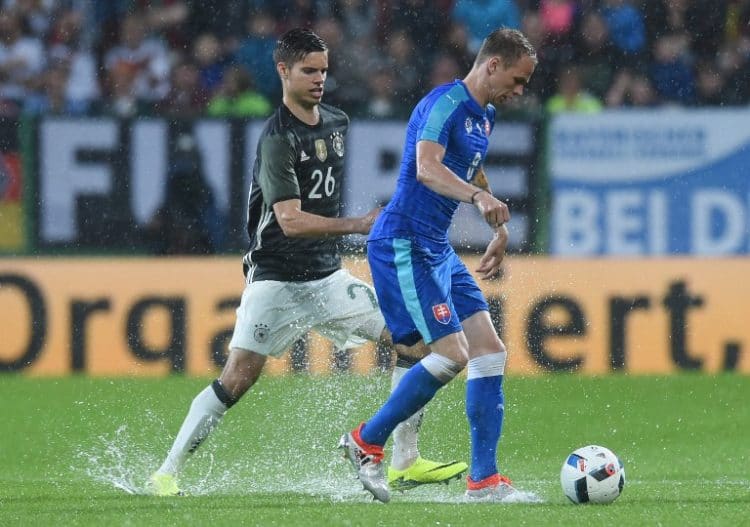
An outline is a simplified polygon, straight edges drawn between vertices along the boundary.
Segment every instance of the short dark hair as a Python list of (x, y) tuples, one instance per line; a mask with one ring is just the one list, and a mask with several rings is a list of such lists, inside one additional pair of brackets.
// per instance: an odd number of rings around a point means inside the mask
[(273, 55), (274, 63), (285, 62), (289, 68), (295, 63), (301, 60), (308, 54), (312, 52), (322, 52), (328, 49), (325, 41), (312, 31), (304, 28), (294, 28), (284, 33), (278, 40)]
[(537, 59), (536, 52), (533, 46), (525, 36), (518, 30), (505, 28), (501, 28), (494, 31), (484, 39), (479, 51), (475, 60), (475, 64), (479, 64), (491, 56), (497, 56), (501, 57), (504, 67), (509, 67), (513, 65), (521, 58), (525, 55), (529, 56), (535, 63)]

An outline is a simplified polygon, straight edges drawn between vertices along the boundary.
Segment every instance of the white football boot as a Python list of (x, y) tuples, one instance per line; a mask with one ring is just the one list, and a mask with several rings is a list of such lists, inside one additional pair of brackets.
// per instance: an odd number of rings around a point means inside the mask
[(384, 455), (382, 447), (365, 443), (359, 435), (364, 422), (358, 428), (342, 436), (339, 442), (338, 448), (343, 449), (346, 458), (350, 461), (356, 472), (358, 478), (366, 490), (372, 494), (374, 498), (384, 503), (390, 501), (390, 493), (383, 464)]

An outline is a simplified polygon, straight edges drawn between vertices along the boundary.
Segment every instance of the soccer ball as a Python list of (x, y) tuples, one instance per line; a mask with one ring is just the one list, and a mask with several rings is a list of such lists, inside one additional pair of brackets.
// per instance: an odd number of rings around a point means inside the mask
[(621, 494), (625, 481), (625, 473), (623, 465), (619, 458), (611, 451), (605, 447), (594, 445), (589, 445), (576, 450), (567, 457), (562, 467), (560, 476), (561, 484), (564, 494), (575, 504), (588, 503), (606, 504), (615, 500)]

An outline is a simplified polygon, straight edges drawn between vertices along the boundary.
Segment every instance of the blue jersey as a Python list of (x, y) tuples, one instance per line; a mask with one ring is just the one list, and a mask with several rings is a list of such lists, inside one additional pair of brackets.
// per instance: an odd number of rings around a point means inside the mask
[(416, 177), (416, 144), (422, 140), (437, 142), (446, 149), (443, 164), (465, 181), (470, 181), (484, 160), (488, 145), (488, 138), (494, 126), (495, 109), (491, 104), (484, 108), (473, 98), (461, 79), (438, 87), (424, 97), (415, 108), (409, 120), (397, 188), (391, 200), (379, 216), (370, 233), (369, 240), (389, 238), (421, 238), (440, 243), (448, 243), (448, 229), (460, 201), (440, 195), (418, 181)]
[(462, 81), (457, 80), (435, 89), (422, 99), (413, 111), (408, 126), (400, 173), (395, 193), (373, 226), (368, 241), (368, 259), (381, 310), (395, 342), (411, 346), (422, 338), (427, 345), (449, 334), (462, 331), (462, 321), (477, 312), (489, 310), (481, 291), (465, 266), (448, 242), (448, 229), (460, 201), (439, 195), (416, 179), (416, 144), (423, 140), (439, 143), (446, 149), (442, 163), (464, 181), (470, 181), (483, 162), (488, 146), (488, 138), (494, 125), (495, 107), (483, 108), (473, 99)]

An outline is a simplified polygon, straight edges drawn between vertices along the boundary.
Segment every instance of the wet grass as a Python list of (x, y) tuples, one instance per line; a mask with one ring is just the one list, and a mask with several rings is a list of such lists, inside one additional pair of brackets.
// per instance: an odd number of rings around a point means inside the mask
[[(0, 376), (0, 525), (374, 525), (474, 525), (507, 523), (517, 525), (742, 525), (750, 512), (750, 377), (687, 375), (664, 377), (611, 376), (594, 378), (571, 375), (506, 379), (506, 424), (500, 451), (501, 468), (521, 487), (542, 497), (543, 504), (481, 505), (461, 503), (463, 484), (419, 489), (395, 496), (389, 505), (370, 502), (334, 449), (339, 435), (369, 415), (388, 393), (387, 376), (341, 376), (324, 377), (290, 376), (265, 379), (227, 415), (221, 427), (195, 455), (182, 477), (190, 497), (163, 499), (128, 494), (114, 487), (119, 484), (138, 491), (167, 449), (193, 397), (210, 379), (92, 379), (88, 378), (34, 379), (12, 376)], [(610, 506), (575, 506), (566, 502), (559, 488), (558, 475), (563, 459), (573, 449), (593, 442), (613, 449), (626, 464), (627, 481), (623, 495)], [(467, 459), (468, 433), (463, 411), (463, 380), (445, 389), (431, 405), (422, 432), (422, 452), (428, 457), (445, 459)]]

